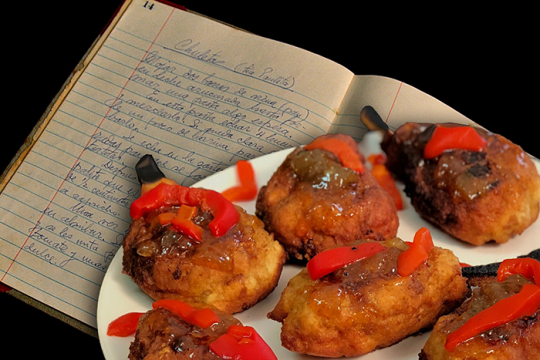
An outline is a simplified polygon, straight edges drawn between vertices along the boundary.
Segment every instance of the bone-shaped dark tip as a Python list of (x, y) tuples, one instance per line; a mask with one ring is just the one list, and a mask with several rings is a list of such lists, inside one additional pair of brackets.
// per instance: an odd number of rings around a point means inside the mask
[(135, 167), (138, 177), (139, 182), (142, 184), (148, 184), (156, 182), (165, 177), (163, 173), (159, 168), (152, 155), (147, 154), (142, 157), (137, 163)]
[(385, 131), (389, 131), (388, 125), (384, 122), (380, 116), (374, 108), (370, 106), (366, 106), (361, 110), (360, 117), (362, 122), (369, 130), (374, 131), (380, 130)]

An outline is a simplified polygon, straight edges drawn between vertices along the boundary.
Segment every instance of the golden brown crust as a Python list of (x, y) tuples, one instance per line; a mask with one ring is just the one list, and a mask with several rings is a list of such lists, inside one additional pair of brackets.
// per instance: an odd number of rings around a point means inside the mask
[(140, 319), (134, 339), (130, 346), (130, 351), (128, 357), (131, 360), (181, 360), (185, 359), (216, 360), (221, 359), (209, 350), (209, 344), (225, 333), (230, 325), (240, 325), (240, 321), (229, 315), (215, 310), (221, 321), (205, 329), (189, 324), (173, 313), (163, 308), (158, 308), (145, 313)]
[(405, 191), (419, 215), (436, 225), (451, 235), (466, 242), (476, 245), (481, 245), (490, 241), (501, 243), (506, 242), (515, 235), (520, 234), (536, 220), (539, 214), (540, 192), (540, 177), (534, 163), (520, 147), (501, 136), (478, 129), (479, 133), (487, 140), (487, 146), (480, 152), (457, 150), (448, 151), (431, 160), (423, 159), (422, 152), (433, 128), (430, 124), (407, 123), (396, 130), (393, 136), (386, 138), (383, 142), (383, 148), (388, 156), (387, 166), (397, 177), (405, 183)]
[(461, 311), (444, 316), (437, 322), (420, 355), (420, 359), (431, 360), (465, 360), (469, 359), (482, 360), (531, 359), (536, 359), (540, 351), (540, 310), (532, 317), (519, 319), (486, 333), (475, 337), (457, 346), (452, 352), (448, 352), (444, 346), (446, 341), (447, 333), (445, 329), (452, 325), (459, 317)]
[[(195, 244), (187, 238), (162, 228), (152, 231), (151, 220), (147, 218), (133, 221), (130, 230), (123, 243), (124, 254), (123, 263), (123, 272), (131, 276), (137, 285), (154, 299), (175, 299), (190, 303), (198, 303), (214, 307), (228, 313), (236, 313), (251, 307), (260, 301), (273, 291), (279, 280), (286, 255), (280, 244), (265, 230), (261, 221), (238, 207), (241, 219), (227, 234), (219, 238), (214, 238), (206, 228), (201, 244)], [(160, 246), (149, 255), (142, 256), (145, 250), (154, 248), (156, 243)], [(172, 242), (166, 248), (163, 244), (167, 241)]]
[[(268, 231), (274, 234), (275, 238), (282, 243), (291, 258), (308, 259), (330, 246), (344, 244), (360, 239), (384, 240), (396, 237), (399, 220), (393, 200), (380, 186), (369, 170), (365, 169), (361, 175), (343, 167), (335, 155), (329, 152), (316, 149), (308, 152), (299, 147), (289, 155), (276, 171), (268, 183), (260, 189), (256, 205), (256, 215), (263, 220)], [(354, 147), (358, 151), (353, 139), (348, 136)]]
[[(281, 339), (283, 346), (292, 351), (319, 356), (334, 357), (363, 355), (376, 349), (391, 345), (412, 334), (432, 326), (440, 315), (447, 313), (459, 305), (467, 295), (468, 291), (466, 280), (462, 277), (458, 260), (451, 251), (435, 248), (430, 252), (428, 261), (417, 269), (414, 274), (408, 277), (400, 277), (395, 271), (397, 255), (403, 250), (391, 247), (387, 251), (353, 264), (333, 274), (313, 282), (305, 269), (292, 278), (283, 292), (277, 306), (267, 317), (282, 323)], [(353, 277), (354, 281), (344, 280)]]

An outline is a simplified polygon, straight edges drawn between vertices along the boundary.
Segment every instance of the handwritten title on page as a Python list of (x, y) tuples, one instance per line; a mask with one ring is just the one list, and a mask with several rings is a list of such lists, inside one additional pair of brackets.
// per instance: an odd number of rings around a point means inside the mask
[[(106, 118), (130, 128), (130, 135), (124, 138), (130, 144), (123, 149), (116, 139), (100, 133), (94, 143), (109, 144), (117, 148), (113, 155), (120, 157), (126, 154), (140, 158), (140, 149), (135, 151), (132, 142), (142, 147), (143, 151), (152, 153), (161, 160), (160, 165), (178, 175), (185, 177), (184, 184), (197, 181), (216, 171), (221, 170), (240, 159), (251, 159), (273, 151), (300, 145), (296, 137), (306, 131), (309, 110), (267, 94), (219, 79), (215, 74), (200, 73), (190, 68), (180, 69), (169, 60), (159, 55), (159, 51), (153, 51), (147, 55), (129, 78), (129, 86), (137, 91), (125, 91), (117, 98), (110, 100), (112, 111)], [(164, 140), (145, 137), (137, 141), (137, 134), (147, 133), (149, 129)], [(220, 150), (220, 156), (204, 156), (198, 148), (209, 151)], [(174, 142), (178, 136), (189, 142), (180, 147)], [(181, 164), (170, 165), (168, 158)], [(181, 74), (175, 74), (179, 69)]]
[[(243, 159), (250, 159), (279, 150), (304, 144), (327, 131), (350, 81), (346, 71), (331, 72), (334, 64), (298, 49), (275, 44), (194, 15), (157, 3), (149, 9), (140, 1), (135, 1), (91, 61), (1, 196), (0, 207), (2, 256), (0, 260), (1, 281), (86, 323), (95, 326), (97, 301), (101, 282), (130, 224), (129, 207), (141, 192), (134, 166), (144, 154), (152, 154), (165, 174), (182, 184), (188, 186)], [(306, 72), (307, 62), (315, 69), (315, 73)]]

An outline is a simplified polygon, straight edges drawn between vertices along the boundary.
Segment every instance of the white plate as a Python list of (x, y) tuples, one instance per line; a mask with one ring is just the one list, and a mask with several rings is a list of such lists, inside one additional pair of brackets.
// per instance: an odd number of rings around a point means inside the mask
[[(97, 316), (98, 333), (104, 355), (107, 360), (126, 360), (133, 337), (122, 338), (106, 336), (107, 326), (111, 321), (128, 312), (144, 312), (151, 308), (152, 299), (140, 290), (129, 277), (121, 273), (122, 263), (122, 249), (120, 249), (112, 261), (104, 278), (98, 301)], [(450, 249), (459, 257), (460, 261), (474, 265), (486, 264), (525, 254), (539, 247), (540, 221), (537, 221), (521, 235), (514, 238), (505, 244), (487, 244), (480, 247), (469, 245), (450, 237), (419, 217), (410, 204), (407, 197), (402, 193), (406, 209), (399, 212), (400, 224), (397, 236), (405, 240), (411, 240), (416, 230), (423, 226), (430, 229), (436, 245)], [(235, 315), (243, 324), (253, 326), (273, 349), (278, 359), (321, 359), (293, 353), (282, 347), (280, 341), (280, 323), (266, 318), (266, 314), (273, 309), (289, 279), (300, 271), (299, 266), (285, 265), (279, 284), (272, 294), (249, 310)], [(377, 350), (360, 358), (363, 360), (417, 360), (420, 351), (430, 333), (425, 333), (418, 336), (412, 336), (388, 348)], [(259, 188), (268, 182), (273, 173), (292, 149), (288, 149), (252, 160)], [(222, 191), (236, 184), (236, 173), (233, 166), (221, 172), (215, 174), (196, 184), (194, 186)], [(255, 208), (255, 201), (237, 203), (253, 215)], [(540, 164), (537, 160), (533, 160), (538, 169)]]

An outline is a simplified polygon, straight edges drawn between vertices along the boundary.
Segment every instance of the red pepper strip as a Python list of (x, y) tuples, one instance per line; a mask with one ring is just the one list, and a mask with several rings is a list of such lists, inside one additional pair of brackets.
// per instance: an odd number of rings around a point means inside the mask
[(380, 153), (378, 154), (373, 154), (369, 155), (368, 160), (371, 164), (376, 165), (384, 165), (386, 162), (386, 157), (384, 154)]
[(309, 144), (304, 146), (304, 149), (311, 150), (319, 148), (333, 153), (338, 157), (341, 162), (343, 166), (355, 171), (360, 174), (363, 172), (364, 167), (362, 162), (360, 158), (353, 148), (346, 143), (336, 138), (321, 138), (319, 137)]
[(199, 309), (192, 312), (187, 320), (190, 323), (205, 329), (216, 323), (220, 323), (220, 318), (212, 309), (208, 308), (202, 308), (204, 309)]
[(446, 150), (457, 149), (462, 149), (474, 151), (480, 151), (486, 146), (487, 142), (473, 127), (469, 126), (449, 127), (445, 127), (438, 125), (435, 129), (430, 139), (427, 143), (424, 149), (424, 159), (430, 159), (439, 156)]
[(176, 216), (171, 221), (174, 228), (178, 231), (193, 238), (197, 242), (201, 242), (203, 234), (203, 229), (191, 220), (196, 214), (198, 210), (197, 207), (182, 204), (179, 209)]
[(127, 337), (135, 333), (137, 328), (138, 323), (140, 318), (145, 313), (135, 312), (131, 312), (121, 316), (114, 320), (108, 325), (107, 334), (109, 336)]
[(172, 221), (173, 228), (181, 233), (190, 237), (198, 243), (202, 242), (203, 229), (192, 221), (191, 220), (183, 219), (176, 216)]
[(133, 219), (137, 219), (141, 217), (145, 214), (151, 211), (159, 208), (163, 206), (179, 205), (185, 203), (188, 205), (197, 205), (195, 204), (189, 204), (185, 201), (187, 198), (187, 193), (192, 189), (175, 184), (169, 184), (162, 182), (156, 186), (143, 194), (131, 204), (130, 211), (130, 215)]
[(478, 334), (524, 316), (530, 316), (536, 313), (540, 308), (540, 287), (529, 283), (524, 285), (520, 292), (507, 298), (500, 300), (492, 306), (480, 312), (472, 317), (461, 327), (448, 335), (445, 346), (447, 351), (452, 351), (456, 346), (464, 341), (473, 337)]
[(400, 254), (399, 253), (397, 264), (397, 271), (399, 275), (404, 277), (410, 275), (415, 271), (417, 267), (428, 259), (428, 254), (434, 246), (430, 232), (427, 228), (423, 227), (416, 232), (412, 243), (409, 248)]
[(422, 227), (416, 232), (414, 237), (413, 240), (413, 246), (414, 244), (418, 244), (420, 245), (425, 249), (428, 254), (434, 246), (431, 234), (428, 228)]
[(235, 206), (221, 194), (215, 191), (209, 190), (206, 196), (206, 203), (210, 209), (214, 217), (214, 218), (209, 224), (209, 228), (212, 235), (219, 237), (223, 235), (233, 226), (239, 221), (239, 214)]
[(193, 238), (197, 242), (202, 242), (202, 237), (203, 231), (201, 227), (194, 223), (191, 219), (197, 213), (197, 208), (195, 207), (185, 205), (181, 205), (177, 213), (168, 212), (159, 214), (158, 217), (160, 224), (164, 226), (172, 222), (173, 227), (178, 231)]
[(391, 174), (386, 167), (383, 160), (381, 160), (380, 154), (378, 155), (372, 155), (368, 157), (368, 161), (372, 162), (372, 173), (379, 184), (391, 197), (394, 201), (397, 210), (403, 210), (403, 201), (400, 193)]
[(307, 264), (307, 269), (311, 279), (316, 280), (351, 263), (364, 259), (373, 255), (386, 249), (386, 247), (376, 242), (367, 242), (354, 246), (340, 247), (326, 250), (314, 256)]
[(182, 219), (190, 220), (196, 215), (198, 211), (197, 207), (193, 206), (189, 206), (185, 204), (181, 205), (177, 212), (177, 217), (181, 218)]
[(162, 182), (152, 189), (142, 195), (131, 204), (130, 214), (133, 219), (137, 219), (149, 212), (164, 206), (179, 205), (183, 204), (191, 206), (196, 206), (200, 205), (204, 211), (209, 211), (213, 214), (214, 218), (209, 225), (210, 231), (214, 237), (218, 237), (224, 234), (239, 221), (239, 214), (234, 205), (219, 193), (212, 190), (185, 187), (177, 184), (173, 185)]
[(220, 320), (219, 316), (210, 308), (197, 309), (186, 303), (178, 300), (168, 299), (156, 300), (152, 305), (153, 309), (156, 309), (160, 307), (165, 308), (180, 317), (185, 321), (193, 325), (203, 328), (207, 328), (214, 324), (219, 322)]
[(226, 334), (219, 337), (209, 345), (210, 350), (222, 359), (247, 360), (257, 359), (260, 360), (277, 360), (276, 356), (268, 345), (256, 331), (253, 327), (238, 325), (231, 325), (228, 329)]
[(183, 319), (187, 319), (195, 311), (194, 307), (184, 302), (178, 300), (168, 299), (162, 299), (156, 301), (152, 303), (152, 308), (155, 309), (160, 308), (164, 308), (179, 316)]
[(405, 277), (410, 275), (423, 263), (428, 259), (428, 254), (422, 246), (418, 246), (413, 244), (410, 248), (398, 255), (398, 262), (397, 271), (400, 276)]
[(255, 199), (258, 191), (256, 182), (255, 178), (255, 174), (251, 163), (245, 160), (241, 160), (236, 163), (236, 168), (240, 184), (239, 186), (235, 186), (228, 189), (222, 192), (223, 196), (230, 201), (249, 201)]
[(169, 212), (165, 212), (167, 213), (162, 213), (158, 215), (158, 217), (160, 224), (164, 226), (172, 222), (172, 220), (177, 216), (175, 213)]
[(502, 281), (511, 275), (516, 274), (520, 274), (533, 281), (540, 287), (540, 263), (538, 260), (531, 258), (518, 258), (516, 259), (507, 259), (503, 261), (499, 267), (498, 272), (498, 281)]

